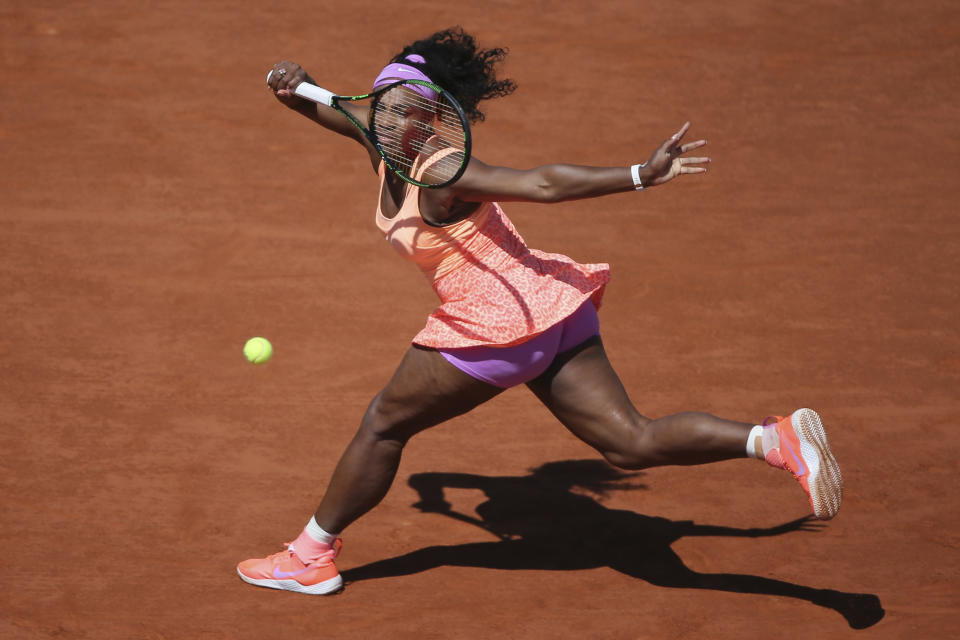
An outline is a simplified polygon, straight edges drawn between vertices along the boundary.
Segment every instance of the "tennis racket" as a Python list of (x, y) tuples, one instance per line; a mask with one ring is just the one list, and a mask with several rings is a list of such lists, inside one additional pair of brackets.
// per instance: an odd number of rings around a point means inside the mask
[[(383, 159), (387, 167), (406, 182), (425, 188), (440, 188), (451, 184), (461, 177), (470, 159), (471, 151), (471, 139), (469, 123), (462, 108), (449, 92), (430, 82), (412, 79), (398, 81), (367, 94), (355, 96), (340, 96), (313, 84), (302, 82), (294, 89), (295, 94), (310, 101), (332, 107), (344, 115), (372, 144)], [(340, 105), (344, 102), (361, 103), (369, 100), (369, 122), (364, 124)], [(430, 156), (448, 149), (439, 159), (422, 170), (423, 164)], [(267, 76), (268, 83), (273, 70)]]

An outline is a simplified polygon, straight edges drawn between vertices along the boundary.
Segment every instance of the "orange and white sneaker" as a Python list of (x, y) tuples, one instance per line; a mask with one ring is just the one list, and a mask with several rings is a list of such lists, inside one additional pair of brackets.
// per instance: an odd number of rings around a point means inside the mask
[(820, 416), (811, 409), (804, 408), (796, 411), (789, 417), (776, 417), (777, 422), (774, 426), (779, 437), (779, 447), (766, 452), (766, 460), (770, 465), (790, 471), (807, 493), (815, 516), (824, 520), (833, 518), (838, 512), (842, 497), (842, 476), (837, 462), (830, 449)]
[(241, 580), (254, 585), (315, 595), (331, 594), (340, 590), (343, 585), (343, 581), (333, 561), (342, 546), (342, 542), (338, 538), (334, 543), (333, 548), (308, 564), (304, 564), (294, 552), (289, 542), (286, 549), (262, 559), (250, 559), (242, 562), (236, 567)]

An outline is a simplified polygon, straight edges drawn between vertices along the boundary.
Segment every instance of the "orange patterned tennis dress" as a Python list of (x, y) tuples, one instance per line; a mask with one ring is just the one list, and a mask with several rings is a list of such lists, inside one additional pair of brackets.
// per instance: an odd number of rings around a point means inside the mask
[[(407, 183), (401, 208), (393, 218), (385, 218), (380, 206), (385, 184), (386, 168), (382, 161), (379, 167), (380, 188), (375, 222), (401, 256), (415, 262), (430, 282), (441, 303), (429, 316), (426, 325), (413, 339), (414, 343), (431, 348), (457, 348), (477, 346), (510, 346), (524, 342), (570, 316), (589, 298), (598, 309), (610, 276), (608, 264), (580, 264), (564, 255), (547, 253), (528, 248), (498, 203), (484, 203), (467, 218), (446, 226), (435, 226), (424, 221), (419, 211), (419, 187)], [(420, 168), (419, 173), (445, 155), (450, 149), (432, 155)]]

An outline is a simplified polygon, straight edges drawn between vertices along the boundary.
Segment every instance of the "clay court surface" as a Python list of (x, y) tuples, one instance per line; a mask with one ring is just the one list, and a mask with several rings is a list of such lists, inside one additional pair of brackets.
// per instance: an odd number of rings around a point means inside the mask
[[(0, 8), (0, 47), (5, 75), (0, 92), (0, 216), (4, 238), (0, 259), (0, 636), (7, 638), (693, 638), (808, 637), (943, 638), (955, 632), (960, 619), (956, 420), (960, 409), (960, 179), (960, 10), (955, 2), (488, 2), (445, 8), (429, 3), (7, 1)], [(624, 166), (641, 161), (688, 118), (713, 158), (709, 173), (645, 192), (559, 205), (508, 205), (507, 211), (530, 245), (614, 268), (600, 320), (607, 349), (635, 403), (649, 417), (696, 409), (751, 422), (808, 405), (822, 413), (846, 481), (843, 509), (824, 527), (799, 521), (809, 510), (791, 477), (749, 460), (617, 476), (521, 388), (411, 441), (393, 489), (377, 509), (348, 529), (339, 566), (349, 584), (343, 593), (325, 599), (251, 587), (236, 577), (236, 562), (277, 551), (303, 528), (370, 398), (383, 386), (434, 303), (434, 294), (413, 266), (396, 257), (373, 224), (377, 182), (362, 151), (285, 111), (264, 87), (264, 73), (280, 58), (296, 60), (330, 90), (362, 93), (385, 61), (406, 42), (455, 24), (512, 51), (503, 72), (520, 85), (514, 96), (487, 104), (488, 121), (475, 128), (475, 155), (490, 163), (526, 167), (555, 161)], [(254, 334), (271, 338), (277, 355), (262, 368), (244, 362), (240, 348)], [(453, 512), (436, 513), (441, 494)]]

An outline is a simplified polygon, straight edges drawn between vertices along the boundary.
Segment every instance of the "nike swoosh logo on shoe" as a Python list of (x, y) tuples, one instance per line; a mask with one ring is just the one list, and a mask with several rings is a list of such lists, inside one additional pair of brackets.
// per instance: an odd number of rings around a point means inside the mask
[(302, 574), (306, 572), (311, 570), (312, 567), (307, 567), (301, 570), (290, 572), (285, 572), (278, 569), (280, 568), (274, 568), (273, 573), (273, 577), (277, 579), (282, 579), (294, 577)]
[(808, 471), (801, 458), (797, 456), (797, 455), (792, 448), (788, 440), (784, 439), (782, 444), (784, 444), (795, 461), (799, 469), (797, 476), (799, 477), (807, 475)]

